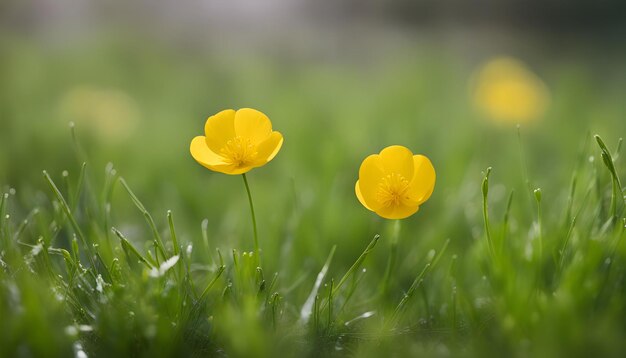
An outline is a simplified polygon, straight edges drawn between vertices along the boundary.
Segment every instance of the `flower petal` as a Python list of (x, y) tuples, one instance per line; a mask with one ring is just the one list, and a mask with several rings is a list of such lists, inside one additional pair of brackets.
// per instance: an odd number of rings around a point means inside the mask
[(235, 115), (235, 111), (231, 109), (226, 109), (208, 118), (205, 124), (205, 134), (208, 147), (214, 152), (219, 154), (220, 152), (225, 146), (228, 141), (235, 137), (235, 129), (234, 125)]
[(234, 122), (235, 134), (244, 138), (249, 138), (253, 144), (258, 144), (266, 140), (272, 131), (272, 126), (268, 117), (260, 111), (248, 108), (238, 109), (235, 115)]
[(193, 158), (198, 162), (206, 167), (225, 164), (223, 158), (211, 150), (207, 145), (206, 137), (202, 136), (196, 136), (192, 141), (190, 145), (190, 151)]
[(210, 170), (226, 174), (233, 175), (241, 174), (249, 171), (254, 168), (251, 166), (236, 167), (235, 165), (226, 163), (221, 156), (212, 151), (206, 144), (206, 138), (202, 136), (197, 136), (192, 141), (190, 147), (190, 151), (194, 159), (200, 164)]
[(405, 178), (410, 181), (414, 174), (414, 168), (413, 153), (408, 148), (398, 145), (394, 145), (383, 149), (380, 153), (381, 162), (386, 174), (396, 173), (401, 175)]
[(355, 185), (355, 192), (358, 199), (361, 204), (367, 209), (371, 211), (373, 211), (367, 204), (364, 199), (360, 189), (359, 182), (359, 180), (358, 179)]
[(381, 159), (379, 155), (374, 154), (367, 157), (362, 163), (359, 170), (359, 189), (364, 202), (367, 203), (368, 209), (375, 210), (381, 206), (376, 196), (382, 179), (385, 175), (384, 169), (381, 163)]
[(413, 156), (414, 166), (414, 173), (413, 178), (410, 184), (411, 195), (417, 202), (420, 205), (429, 199), (434, 189), (436, 178), (435, 170), (430, 160), (426, 156), (420, 155)]
[(392, 205), (390, 206), (382, 207), (375, 211), (378, 215), (384, 218), (389, 219), (403, 219), (412, 215), (416, 213), (419, 209), (418, 205), (411, 206), (407, 205)]
[(230, 175), (237, 175), (245, 173), (253, 169), (253, 167), (251, 166), (247, 166), (237, 167), (233, 165), (220, 165), (216, 166), (212, 167), (214, 168), (209, 168), (215, 171)]
[(281, 148), (283, 143), (283, 137), (281, 133), (276, 131), (273, 131), (268, 138), (257, 146), (257, 158), (252, 165), (256, 167), (262, 166), (270, 161), (274, 158)]

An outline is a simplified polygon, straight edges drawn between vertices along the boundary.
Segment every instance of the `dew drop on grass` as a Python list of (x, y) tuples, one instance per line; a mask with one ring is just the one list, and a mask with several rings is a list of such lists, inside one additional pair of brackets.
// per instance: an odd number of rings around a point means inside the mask
[(104, 281), (101, 275), (99, 273), (96, 279), (96, 290), (101, 293), (103, 293), (103, 288), (106, 283)]
[(377, 313), (374, 311), (368, 311), (344, 323), (345, 326), (348, 326), (360, 320), (368, 318), (373, 316)]
[[(63, 294), (60, 291), (58, 287), (53, 287), (54, 296), (57, 301), (61, 302), (65, 300), (65, 298)], [(62, 276), (59, 275), (61, 279), (63, 279)]]
[(174, 266), (178, 261), (180, 256), (179, 255), (175, 255), (161, 264), (159, 268), (152, 268), (150, 271), (149, 276), (154, 278), (163, 276), (166, 272)]
[(88, 356), (84, 351), (82, 346), (80, 342), (75, 342), (73, 346), (74, 351), (75, 355), (75, 358), (88, 358)]
[(79, 325), (78, 328), (80, 332), (92, 332), (94, 330), (92, 325)]
[[(31, 254), (33, 257), (38, 255), (41, 251), (43, 248), (44, 247), (40, 244), (36, 244), (38, 245), (33, 246), (31, 250)], [(7, 214), (7, 218), (8, 220), (8, 216)]]
[(72, 337), (76, 336), (78, 333), (78, 329), (74, 326), (67, 326), (64, 331), (65, 331), (65, 334)]
[(335, 350), (338, 351), (342, 351), (344, 349), (343, 344), (343, 335), (339, 335), (336, 342), (335, 346)]

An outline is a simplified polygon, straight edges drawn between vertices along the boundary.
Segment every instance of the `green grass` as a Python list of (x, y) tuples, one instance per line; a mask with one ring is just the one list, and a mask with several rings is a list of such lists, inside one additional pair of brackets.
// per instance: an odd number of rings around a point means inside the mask
[[(618, 79), (607, 85), (584, 70), (587, 63), (550, 67), (542, 74), (554, 94), (551, 109), (542, 123), (518, 128), (495, 127), (479, 119), (466, 100), (470, 66), (438, 51), (399, 51), (369, 68), (340, 63), (285, 66), (272, 57), (234, 59), (203, 53), (193, 58), (145, 47), (131, 56), (112, 44), (64, 55), (46, 53), (34, 46), (2, 39), (16, 49), (0, 67), (6, 80), (0, 85), (5, 121), (0, 123), (0, 180), (3, 184), (0, 211), (0, 356), (68, 356), (83, 351), (89, 356), (419, 356), (621, 356), (626, 346), (626, 250), (625, 243), (624, 162), (620, 150), (625, 114)], [(240, 178), (212, 173), (196, 164), (187, 152), (190, 139), (202, 130), (205, 117), (223, 108), (253, 106), (267, 113), (286, 143), (272, 163), (250, 172), (247, 178), (255, 206), (262, 263), (258, 268), (246, 188)], [(402, 144), (431, 158), (438, 173), (435, 193), (416, 215), (398, 224), (380, 219), (359, 204), (353, 192), (360, 160), (390, 144)], [(69, 131), (57, 110), (64, 93), (83, 82), (121, 89), (133, 98), (141, 112), (140, 125), (123, 140), (105, 139), (76, 117), (77, 126)]]

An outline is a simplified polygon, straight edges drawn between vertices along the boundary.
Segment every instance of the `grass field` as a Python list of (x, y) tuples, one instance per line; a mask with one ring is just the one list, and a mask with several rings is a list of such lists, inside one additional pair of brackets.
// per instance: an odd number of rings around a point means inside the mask
[[(549, 87), (551, 102), (542, 119), (532, 124), (495, 124), (482, 117), (469, 100), (469, 82), (479, 61), (468, 61), (435, 47), (400, 48), (368, 61), (319, 58), (292, 62), (277, 55), (233, 56), (166, 50), (158, 46), (106, 40), (62, 51), (3, 36), (2, 47), (12, 49), (0, 59), (0, 256), (0, 357), (61, 356), (316, 356), (555, 357), (622, 356), (626, 348), (626, 263), (624, 182), (626, 175), (621, 138), (626, 131), (624, 62), (604, 63), (601, 58), (565, 59), (556, 55), (531, 66)], [(247, 174), (258, 220), (261, 266), (255, 267), (253, 233), (245, 187), (240, 177), (213, 173), (197, 164), (188, 152), (191, 138), (202, 133), (206, 118), (224, 108), (254, 107), (266, 113), (286, 141), (274, 161)], [(434, 195), (412, 216), (399, 222), (383, 219), (362, 207), (353, 191), (362, 159), (394, 143), (430, 157), (438, 174)], [(395, 265), (388, 266), (396, 236)]]

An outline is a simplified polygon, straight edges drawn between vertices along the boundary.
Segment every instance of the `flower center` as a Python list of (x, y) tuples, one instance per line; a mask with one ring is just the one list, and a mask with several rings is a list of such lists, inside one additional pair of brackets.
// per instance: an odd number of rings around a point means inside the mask
[(237, 167), (241, 167), (249, 164), (256, 159), (257, 154), (258, 154), (256, 146), (252, 144), (251, 140), (248, 138), (244, 138), (237, 136), (227, 142), (225, 146), (221, 150), (221, 155), (227, 163), (235, 165)]
[(385, 207), (402, 205), (403, 201), (410, 199), (406, 196), (409, 186), (409, 181), (403, 176), (396, 173), (385, 175), (378, 186), (378, 190), (376, 196), (377, 200)]

